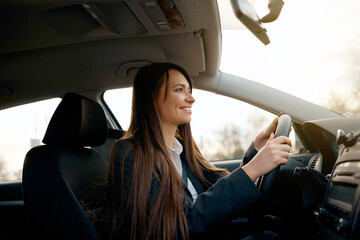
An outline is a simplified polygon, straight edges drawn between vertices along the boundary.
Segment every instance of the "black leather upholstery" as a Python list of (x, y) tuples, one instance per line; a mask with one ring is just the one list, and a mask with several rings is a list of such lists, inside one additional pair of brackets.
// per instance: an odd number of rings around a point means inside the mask
[(93, 101), (89, 99), (76, 94), (68, 93), (64, 97), (54, 113), (51, 119), (42, 143), (49, 144), (76, 146), (97, 146), (101, 145), (105, 142), (107, 134), (107, 127), (105, 115), (101, 106)]
[(109, 159), (112, 147), (113, 147), (114, 143), (124, 135), (125, 131), (117, 129), (113, 129), (109, 128), (108, 131), (107, 138), (105, 142), (105, 143), (100, 146), (96, 147), (92, 147), (92, 149), (96, 151), (107, 161), (109, 161)]
[(100, 239), (92, 223), (89, 219), (81, 204), (85, 198), (87, 202), (97, 201), (96, 196), (90, 193), (93, 186), (104, 181), (107, 173), (107, 162), (95, 151), (84, 146), (98, 146), (105, 142), (107, 133), (107, 124), (105, 115), (100, 105), (89, 99), (76, 94), (66, 94), (56, 110), (50, 122), (43, 141), (46, 145), (38, 146), (30, 150), (25, 157), (23, 172), (23, 190), (26, 213), (35, 239)]

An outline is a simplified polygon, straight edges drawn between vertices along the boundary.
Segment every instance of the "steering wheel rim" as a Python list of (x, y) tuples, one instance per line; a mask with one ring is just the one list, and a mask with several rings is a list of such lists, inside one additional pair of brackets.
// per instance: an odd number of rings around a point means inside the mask
[[(265, 175), (260, 177), (257, 181), (257, 185), (259, 189), (262, 194), (265, 201), (268, 200), (273, 184), (278, 176), (279, 174), (280, 166), (279, 166), (274, 169)], [(279, 117), (277, 127), (275, 133), (275, 138), (280, 136), (284, 136), (288, 137), (290, 132), (291, 124), (291, 118), (289, 115), (285, 114)]]

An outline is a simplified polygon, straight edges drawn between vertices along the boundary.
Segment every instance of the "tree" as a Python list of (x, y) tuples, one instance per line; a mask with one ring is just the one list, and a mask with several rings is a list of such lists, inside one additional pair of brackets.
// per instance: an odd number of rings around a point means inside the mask
[(232, 123), (228, 123), (230, 124), (225, 124), (223, 128), (217, 132), (218, 137), (219, 136), (220, 141), (219, 147), (214, 155), (214, 158), (219, 160), (232, 159), (242, 158), (244, 154), (244, 149), (242, 148), (241, 141), (242, 137), (241, 133), (241, 129), (234, 124)]
[[(360, 49), (356, 47), (357, 43), (349, 47), (349, 59), (352, 71), (350, 73), (350, 77), (352, 80), (352, 87), (347, 90), (346, 92), (340, 93), (336, 91), (331, 91), (324, 105), (335, 112), (347, 115), (360, 117), (360, 70), (359, 65), (360, 53)], [(341, 79), (338, 80), (341, 81)]]
[(260, 111), (254, 111), (250, 113), (248, 119), (247, 117), (246, 130), (240, 127), (233, 123), (224, 124), (222, 128), (217, 131), (218, 138), (217, 142), (219, 147), (216, 150), (215, 154), (210, 159), (224, 160), (229, 159), (238, 159), (243, 157), (246, 149), (254, 138), (258, 132), (264, 128), (268, 122), (268, 117)]
[(352, 89), (351, 89), (344, 95), (334, 92), (330, 92), (328, 99), (327, 97), (327, 103), (324, 105), (327, 107), (331, 110), (338, 113), (345, 115), (356, 116), (360, 117), (360, 110), (359, 97), (360, 86), (356, 86)]
[(0, 156), (0, 182), (3, 182), (8, 180), (9, 176), (9, 174), (6, 167), (6, 162), (3, 156)]
[(247, 125), (246, 123), (247, 128), (245, 134), (246, 132), (246, 135), (244, 139), (245, 140), (244, 142), (248, 145), (244, 147), (248, 147), (255, 137), (266, 125), (270, 123), (267, 116), (264, 113), (264, 112), (257, 110), (255, 111), (254, 109), (248, 116), (246, 120), (247, 120)]

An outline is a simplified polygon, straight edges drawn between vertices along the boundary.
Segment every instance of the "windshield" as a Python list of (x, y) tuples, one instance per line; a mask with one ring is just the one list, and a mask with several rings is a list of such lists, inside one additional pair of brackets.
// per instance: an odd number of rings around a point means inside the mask
[[(220, 11), (222, 27), (222, 56), (220, 70), (229, 73), (250, 79), (278, 89), (325, 107), (346, 116), (360, 116), (360, 102), (353, 99), (359, 99), (360, 91), (360, 28), (358, 24), (360, 20), (360, 1), (356, 0), (339, 1), (335, 0), (286, 0), (279, 18), (275, 22), (263, 24), (266, 29), (271, 42), (266, 46), (261, 42), (235, 18), (229, 1), (218, 1)], [(266, 0), (251, 1), (260, 18), (268, 13)]]

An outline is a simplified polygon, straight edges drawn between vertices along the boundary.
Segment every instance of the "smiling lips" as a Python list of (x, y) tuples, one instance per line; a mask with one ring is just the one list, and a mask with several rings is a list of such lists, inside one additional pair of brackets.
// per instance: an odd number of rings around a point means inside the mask
[(181, 107), (180, 109), (185, 112), (192, 113), (191, 108), (192, 107)]

